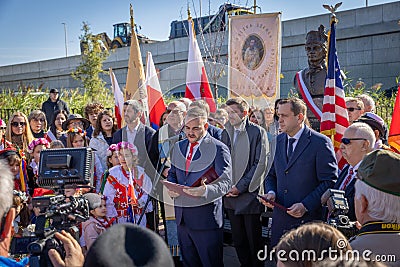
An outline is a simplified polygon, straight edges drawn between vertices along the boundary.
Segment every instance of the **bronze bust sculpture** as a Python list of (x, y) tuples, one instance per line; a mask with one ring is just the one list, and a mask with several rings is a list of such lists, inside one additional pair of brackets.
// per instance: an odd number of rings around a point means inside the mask
[(327, 37), (324, 26), (320, 25), (317, 31), (311, 31), (307, 33), (305, 47), (308, 59), (308, 67), (298, 72), (294, 80), (294, 85), (298, 92), (300, 97), (306, 102), (308, 108), (307, 112), (307, 116), (313, 129), (319, 131), (320, 127), (320, 117), (322, 113), (322, 109), (326, 75), (327, 75), (326, 64), (326, 58), (328, 47)]

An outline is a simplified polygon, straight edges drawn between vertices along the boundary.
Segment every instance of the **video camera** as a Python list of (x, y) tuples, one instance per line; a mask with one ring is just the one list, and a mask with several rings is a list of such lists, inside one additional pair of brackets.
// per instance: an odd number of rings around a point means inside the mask
[(32, 199), (33, 206), (40, 208), (40, 215), (36, 218), (35, 237), (14, 238), (11, 247), (11, 254), (25, 254), (30, 253), (29, 263), (31, 267), (44, 267), (53, 266), (48, 256), (49, 249), (56, 249), (64, 259), (65, 252), (62, 244), (53, 235), (58, 231), (64, 230), (70, 233), (77, 240), (79, 240), (79, 231), (76, 225), (89, 219), (89, 205), (86, 197), (71, 197), (67, 198), (62, 194), (66, 186), (87, 187), (93, 182), (94, 158), (93, 150), (90, 148), (68, 148), (66, 149), (50, 149), (42, 151), (40, 157), (38, 184), (42, 187), (51, 189), (58, 191), (58, 195), (52, 196), (36, 197)]
[(349, 208), (348, 202), (344, 195), (345, 195), (345, 192), (341, 190), (329, 189), (328, 188), (327, 195), (323, 196), (327, 205), (329, 212), (329, 216), (327, 222), (328, 224), (333, 226), (339, 230), (348, 238), (352, 237), (357, 234), (357, 229), (355, 226), (355, 222), (351, 222), (347, 215)]

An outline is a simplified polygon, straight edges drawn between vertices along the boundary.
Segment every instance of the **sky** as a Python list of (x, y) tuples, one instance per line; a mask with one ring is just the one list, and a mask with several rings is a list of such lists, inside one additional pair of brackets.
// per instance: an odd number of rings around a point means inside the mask
[[(187, 19), (187, 8), (189, 4), (193, 17), (214, 14), (225, 1), (209, 0), (118, 0), (113, 1), (107, 0), (40, 0), (36, 1), (22, 0), (0, 0), (0, 66), (9, 65), (65, 57), (65, 32), (67, 32), (67, 44), (68, 56), (80, 54), (79, 37), (82, 33), (82, 21), (88, 22), (94, 35), (105, 31), (112, 40), (113, 34), (113, 24), (129, 21), (129, 4), (133, 4), (135, 21), (142, 28), (139, 32), (154, 40), (167, 40), (170, 32), (170, 23), (174, 20)], [(329, 12), (323, 8), (322, 4), (333, 5), (341, 0), (256, 0), (257, 4), (261, 9), (261, 13), (282, 12), (282, 20), (288, 20), (297, 18), (322, 14)], [(371, 6), (395, 1), (375, 0), (342, 0), (343, 4), (338, 11), (342, 11), (366, 6), (366, 2)], [(252, 6), (255, 0), (231, 0), (233, 4)], [(65, 31), (63, 22), (67, 26)]]

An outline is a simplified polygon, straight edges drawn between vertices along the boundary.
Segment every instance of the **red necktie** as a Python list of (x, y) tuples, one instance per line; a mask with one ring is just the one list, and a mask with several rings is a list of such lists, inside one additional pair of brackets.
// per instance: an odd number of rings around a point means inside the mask
[(193, 151), (194, 147), (199, 143), (197, 142), (193, 142), (195, 143), (190, 143), (189, 155), (188, 153), (186, 160), (186, 166), (185, 164), (186, 170), (186, 176), (188, 172), (188, 171), (191, 161), (193, 155)]
[(346, 181), (344, 181), (339, 189), (340, 190), (345, 190), (350, 181), (351, 180), (354, 173), (353, 171), (353, 167), (352, 169), (350, 166), (348, 175), (345, 180)]

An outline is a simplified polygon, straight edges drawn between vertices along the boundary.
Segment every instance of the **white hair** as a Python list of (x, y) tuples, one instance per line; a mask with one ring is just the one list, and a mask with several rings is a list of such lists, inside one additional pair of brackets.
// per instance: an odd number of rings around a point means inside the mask
[(363, 181), (357, 180), (355, 184), (355, 199), (359, 200), (362, 195), (368, 200), (368, 215), (372, 218), (376, 220), (381, 220), (385, 222), (396, 223), (400, 223), (400, 197), (387, 193), (378, 190), (370, 186)]
[(9, 166), (5, 160), (0, 160), (0, 218), (4, 217), (3, 216), (8, 210), (12, 205), (13, 197), (13, 189), (14, 185), (13, 180), (13, 176), (10, 170)]
[(372, 97), (366, 94), (361, 94), (356, 97), (362, 100), (364, 104), (364, 108), (370, 107), (370, 111), (373, 112), (375, 111), (375, 102)]
[(347, 128), (346, 131), (350, 130), (354, 131), (354, 135), (358, 138), (366, 138), (369, 143), (369, 149), (372, 150), (374, 149), (375, 141), (376, 143), (376, 138), (374, 133), (372, 129), (368, 124), (361, 122), (358, 122), (354, 123)]

